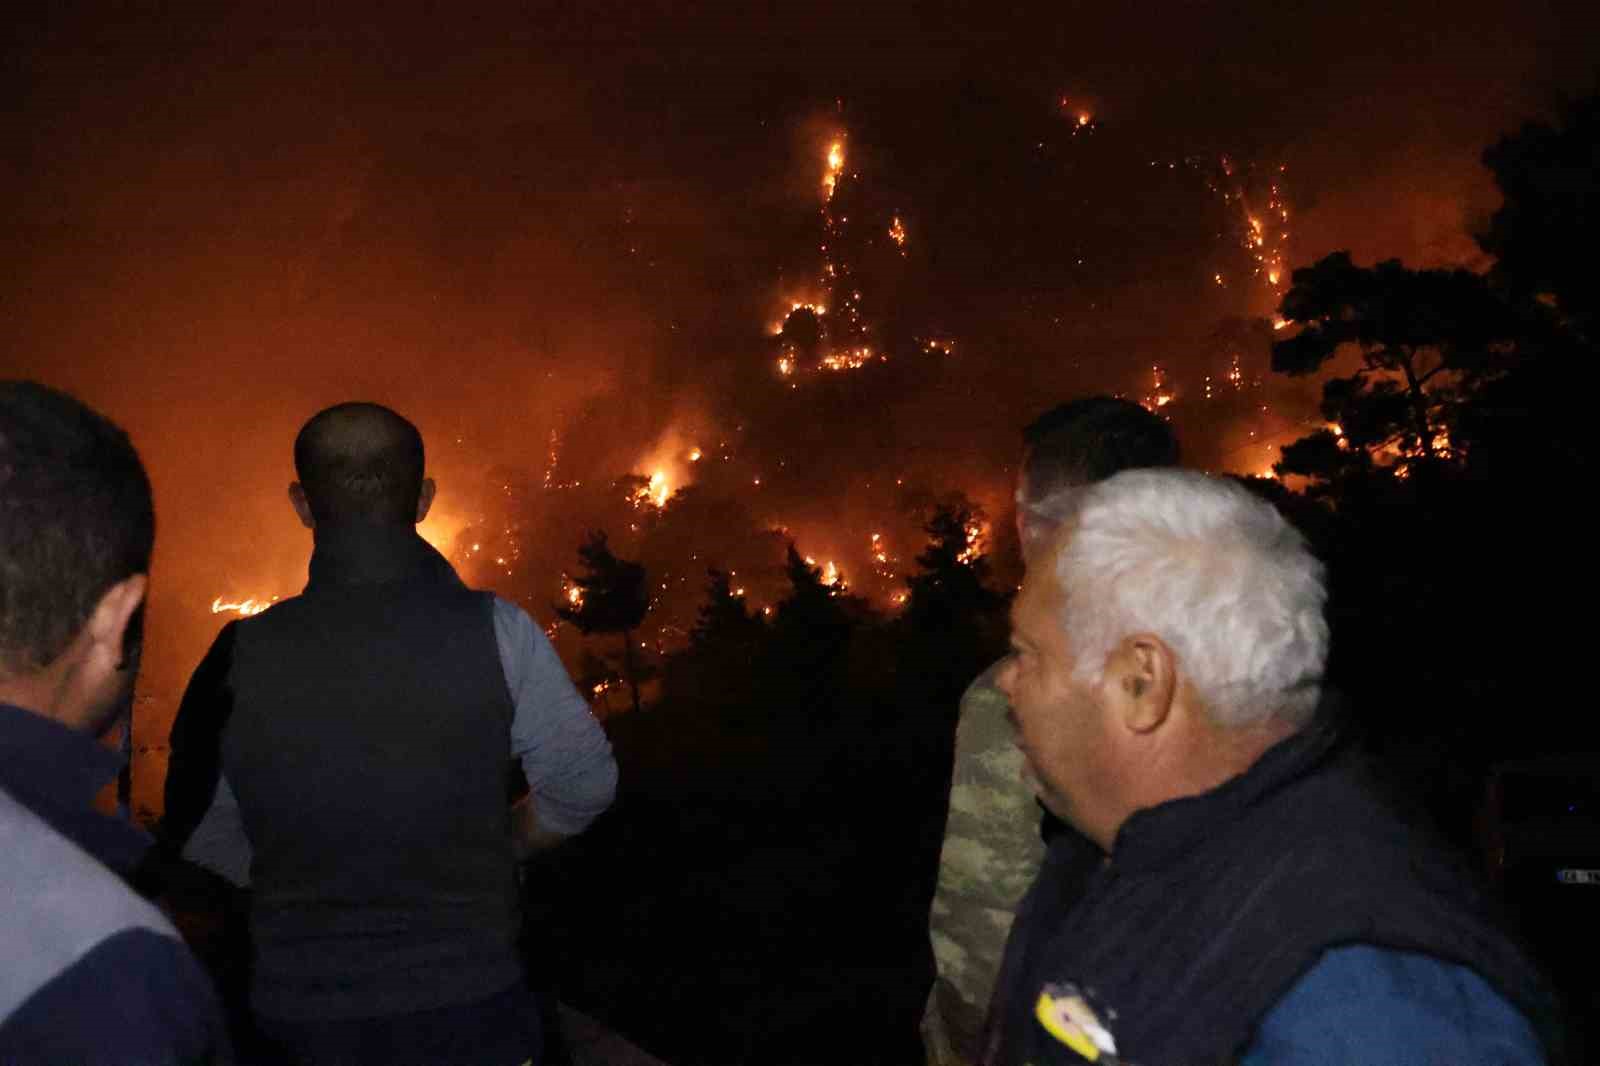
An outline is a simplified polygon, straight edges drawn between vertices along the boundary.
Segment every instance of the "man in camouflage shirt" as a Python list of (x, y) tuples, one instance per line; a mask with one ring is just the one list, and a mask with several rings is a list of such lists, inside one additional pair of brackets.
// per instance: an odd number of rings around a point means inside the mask
[[(1035, 795), (1023, 778), (1024, 759), (1013, 743), (1006, 698), (993, 682), (1004, 660), (985, 671), (966, 691), (961, 701), (948, 820), (929, 929), (938, 972), (922, 1025), (929, 1066), (966, 1066), (976, 1060), (978, 1039), (1016, 907), (1037, 874), (1045, 849), (1044, 836), (1076, 832), (1048, 816), (1044, 825)], [(1026, 561), (1032, 547), (1043, 542), (1071, 508), (1073, 491), (1126, 469), (1177, 464), (1179, 446), (1166, 423), (1135, 403), (1102, 395), (1068, 402), (1046, 412), (1024, 430), (1025, 450), (1016, 490), (1018, 532)], [(1099, 850), (1086, 839), (1081, 840), (1085, 878), (1101, 860)]]

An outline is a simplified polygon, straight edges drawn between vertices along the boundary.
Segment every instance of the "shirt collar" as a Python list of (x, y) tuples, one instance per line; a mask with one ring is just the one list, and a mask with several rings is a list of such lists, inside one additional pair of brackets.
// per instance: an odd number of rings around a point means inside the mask
[(27, 793), (49, 799), (61, 807), (90, 807), (98, 791), (118, 773), (124, 763), (121, 756), (89, 736), (41, 714), (7, 704), (0, 704), (0, 780), (11, 793)]
[(125, 822), (99, 813), (93, 806), (96, 795), (123, 768), (123, 758), (91, 737), (37, 713), (0, 702), (0, 786), (50, 826), (108, 866), (123, 874), (130, 872), (149, 844), (149, 836)]
[(1269, 748), (1247, 771), (1202, 794), (1173, 800), (1134, 813), (1119, 830), (1112, 854), (1112, 864), (1125, 871), (1161, 867), (1210, 837), (1218, 826), (1231, 822), (1247, 809), (1261, 804), (1293, 782), (1302, 778), (1343, 749), (1342, 737), (1331, 698), (1326, 697), (1316, 717), (1306, 727)]
[(409, 525), (348, 520), (343, 522), (318, 524), (314, 532), (315, 546), (309, 567), (308, 592), (329, 586), (379, 584), (422, 577), (459, 583), (449, 563)]

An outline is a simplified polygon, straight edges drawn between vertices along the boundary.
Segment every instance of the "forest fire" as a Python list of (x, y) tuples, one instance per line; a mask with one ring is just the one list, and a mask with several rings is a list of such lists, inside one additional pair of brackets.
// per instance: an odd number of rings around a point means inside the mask
[[(871, 519), (874, 532), (845, 534), (853, 520), (843, 515), (806, 515), (807, 499), (795, 496), (794, 452), (754, 449), (741, 457), (729, 432), (743, 416), (722, 410), (716, 447), (702, 445), (710, 423), (677, 412), (618, 478), (567, 452), (579, 438), (569, 425), (542, 430), (534, 491), (569, 493), (559, 510), (584, 509), (590, 496), (608, 501), (592, 526), (617, 532), (619, 552), (637, 553), (648, 568), (650, 631), (658, 635), (639, 646), (666, 656), (688, 636), (705, 567), (727, 561), (733, 532), (689, 504), (677, 505), (679, 491), (699, 480), (705, 493), (684, 499), (762, 501), (763, 519), (779, 532), (764, 543), (794, 542), (785, 521), (795, 520), (811, 543), (854, 545), (822, 559), (804, 557), (821, 584), (838, 596), (851, 591), (845, 568), (863, 580), (856, 593), (893, 612), (910, 603), (907, 575), (913, 568), (891, 549), (890, 543), (913, 544), (929, 512), (926, 497), (913, 507), (896, 499), (910, 488), (900, 476), (873, 505), (903, 508)], [(879, 315), (885, 290), (892, 292), (910, 247), (907, 217), (849, 171), (843, 133), (824, 142), (821, 209), (811, 202), (818, 238), (800, 280), (780, 282), (781, 302), (752, 336), (767, 335), (766, 366), (776, 370), (773, 388), (797, 389), (828, 376), (862, 372), (863, 391), (875, 388), (870, 367), (913, 354), (955, 361), (959, 341), (939, 323), (927, 322), (928, 332), (907, 331), (896, 343)], [(468, 523), (436, 510), (421, 531), (475, 584), (515, 584), (534, 609), (556, 573), (559, 592), (546, 606), (570, 612), (586, 606), (586, 588), (537, 548), (535, 527), (516, 517), (519, 497), (511, 476), (495, 473), (491, 492), (465, 511), (476, 516)], [(1273, 287), (1281, 279), (1286, 210), (1275, 179), (1257, 212), (1246, 206), (1247, 184), (1224, 159), (1225, 174), (1214, 188), (1240, 221), (1242, 237), (1226, 234), (1234, 274), (1252, 269)], [(770, 556), (727, 590), (761, 619), (772, 618), (785, 593), (782, 565)], [(977, 566), (991, 549), (989, 523), (976, 517), (964, 525), (956, 563)], [(1144, 406), (1168, 416), (1182, 391), (1160, 363), (1153, 364)], [(591, 653), (576, 628), (557, 618), (545, 630), (566, 657)], [(212, 612), (248, 616), (267, 608), (273, 600), (216, 598)], [(1077, 105), (1065, 113), (1071, 134), (1095, 129), (1092, 111)], [(582, 689), (601, 702), (618, 684), (611, 676), (584, 678)], [(1237, 352), (1217, 377), (1239, 392), (1246, 382)], [(1262, 441), (1254, 438), (1236, 469), (1260, 468)], [(1249, 256), (1249, 267), (1239, 267), (1239, 245)], [(1227, 277), (1218, 269), (1214, 281), (1225, 288)], [(1208, 376), (1204, 396), (1214, 395)]]
[[(926, 381), (954, 380), (987, 356), (982, 336), (971, 340), (956, 332), (966, 321), (905, 302), (912, 277), (909, 217), (888, 177), (863, 173), (846, 152), (846, 134), (836, 131), (820, 142), (822, 204), (805, 192), (795, 198), (796, 216), (809, 219), (810, 236), (772, 288), (753, 307), (764, 314), (744, 327), (769, 383), (751, 395), (672, 396), (671, 408), (621, 420), (620, 450), (594, 454), (585, 424), (562, 412), (557, 426), (538, 429), (527, 484), (518, 483), (515, 465), (493, 468), (484, 491), (468, 505), (452, 501), (471, 521), (434, 513), (421, 531), (475, 586), (503, 588), (531, 609), (571, 611), (595, 605), (594, 587), (571, 575), (571, 522), (614, 533), (616, 556), (636, 559), (649, 575), (645, 652), (666, 657), (685, 644), (703, 599), (705, 569), (737, 562), (745, 576), (727, 588), (756, 618), (771, 619), (787, 593), (781, 547), (797, 540), (830, 549), (806, 560), (819, 582), (840, 597), (851, 591), (884, 612), (902, 609), (912, 600), (907, 580), (918, 568), (929, 516), (956, 486), (942, 483), (938, 460), (914, 471), (901, 466), (905, 445), (886, 441), (871, 453), (790, 428), (828, 421), (789, 391), (813, 388), (830, 403), (882, 404), (881, 388), (904, 389), (903, 378), (879, 368), (896, 360), (927, 359)], [(1222, 300), (1258, 303), (1282, 279), (1286, 214), (1276, 175), (1265, 194), (1227, 160), (1213, 189), (1229, 207), (1221, 249), (1233, 258), (1214, 265)], [(1153, 364), (1141, 403), (1166, 417), (1180, 417), (1185, 390), (1163, 360)], [(990, 523), (974, 517), (946, 549), (959, 565), (976, 566), (992, 551)], [(545, 615), (549, 634), (569, 663), (605, 647), (582, 641), (589, 631)], [(1211, 372), (1239, 393), (1247, 386), (1244, 365), (1235, 349)], [(1066, 136), (1097, 129), (1093, 110), (1077, 101), (1063, 111)], [(273, 601), (217, 598), (212, 612), (253, 615)], [(1237, 471), (1261, 469), (1264, 432), (1230, 462)], [(817, 477), (863, 496), (818, 504)], [(581, 677), (581, 689), (601, 701), (617, 684), (610, 676)], [(1259, 274), (1267, 286), (1236, 283)], [(805, 185), (817, 177), (812, 154)]]

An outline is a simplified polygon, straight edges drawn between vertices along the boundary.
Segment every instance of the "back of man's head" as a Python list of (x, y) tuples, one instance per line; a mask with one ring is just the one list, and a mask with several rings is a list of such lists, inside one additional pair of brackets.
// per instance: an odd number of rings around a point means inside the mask
[(312, 417), (301, 429), (294, 444), (295, 469), (313, 515), (318, 523), (336, 523), (352, 520), (405, 525), (414, 524), (424, 476), (424, 449), (421, 435), (412, 423), (388, 408), (376, 404), (355, 402), (331, 406)]
[(1040, 542), (1070, 510), (1071, 491), (1129, 469), (1176, 466), (1180, 460), (1179, 444), (1168, 423), (1136, 403), (1112, 396), (1090, 396), (1063, 403), (1042, 414), (1024, 429), (1025, 452), (1018, 489), (1019, 527), (1025, 547)]
[[(0, 382), (0, 676), (30, 675), (54, 662), (84, 626), (102, 596), (117, 582), (149, 570), (154, 538), (153, 500), (149, 478), (126, 432), (69, 395), (31, 382)], [(138, 641), (137, 623), (130, 641)]]

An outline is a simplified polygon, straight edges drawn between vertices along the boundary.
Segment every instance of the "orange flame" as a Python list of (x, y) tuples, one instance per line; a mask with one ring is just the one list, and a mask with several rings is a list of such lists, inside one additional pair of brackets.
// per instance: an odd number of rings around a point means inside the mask
[(842, 140), (835, 140), (829, 146), (826, 156), (826, 167), (822, 181), (825, 200), (831, 201), (840, 175), (845, 163), (844, 145)]
[(261, 600), (250, 598), (240, 601), (225, 601), (221, 596), (214, 598), (210, 609), (212, 614), (235, 613), (242, 617), (248, 617), (256, 615), (266, 610), (278, 600), (279, 596), (273, 596), (269, 599)]

